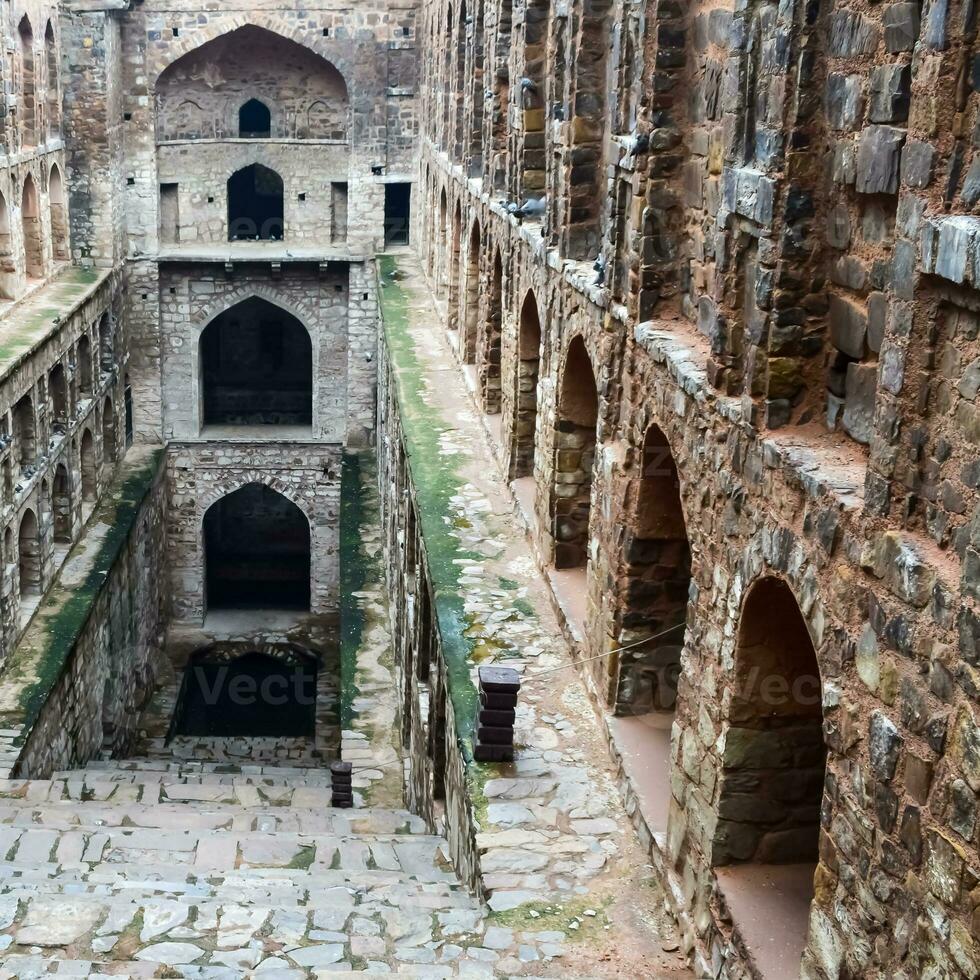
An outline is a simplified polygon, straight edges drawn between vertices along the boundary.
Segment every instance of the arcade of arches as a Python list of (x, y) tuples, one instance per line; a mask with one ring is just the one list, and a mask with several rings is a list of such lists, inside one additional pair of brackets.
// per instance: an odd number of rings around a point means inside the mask
[(368, 0), (355, 4), (11, 1), (0, 16), (0, 668), (0, 975), (183, 976), (649, 977), (653, 980), (973, 980), (980, 975), (980, 142), (976, 31), (970, 13), (938, 3), (677, 5), (619, 0)]

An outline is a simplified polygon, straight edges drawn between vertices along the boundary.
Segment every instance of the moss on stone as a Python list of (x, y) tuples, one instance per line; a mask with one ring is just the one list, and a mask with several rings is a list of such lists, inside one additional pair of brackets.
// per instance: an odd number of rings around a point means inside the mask
[[(59, 579), (44, 598), (26, 634), (7, 662), (0, 681), (21, 686), (17, 699), (17, 708), (0, 712), (0, 727), (22, 729), (14, 744), (23, 744), (64, 669), (138, 517), (141, 507), (157, 476), (163, 455), (163, 449), (153, 451), (139, 466), (123, 471), (101, 500), (88, 526), (104, 525), (108, 528), (89, 560), (89, 568), (82, 581), (69, 587), (62, 585)], [(90, 543), (84, 534), (68, 559)]]
[(454, 455), (443, 452), (439, 437), (454, 429), (426, 400), (426, 381), (410, 330), (409, 301), (397, 271), (397, 260), (392, 254), (379, 257), (380, 304), (383, 332), (389, 356), (407, 460), (416, 497), (419, 525), (434, 596), (434, 610), (447, 669), (447, 685), (464, 758), (472, 760), (472, 741), (479, 698), (470, 673), (472, 640), (465, 635), (468, 627), (459, 581), (460, 569), (457, 559), (482, 557), (461, 547), (458, 537), (452, 533), (453, 521), (457, 519), (451, 500), (464, 485)]

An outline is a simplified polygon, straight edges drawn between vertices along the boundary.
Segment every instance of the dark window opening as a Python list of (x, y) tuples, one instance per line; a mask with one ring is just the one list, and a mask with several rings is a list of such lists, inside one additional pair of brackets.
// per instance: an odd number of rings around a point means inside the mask
[(133, 393), (128, 376), (125, 378), (124, 400), (125, 422), (125, 445), (128, 449), (133, 443), (134, 439)]
[(393, 183), (385, 185), (385, 210), (384, 214), (385, 246), (400, 245), (408, 245), (410, 241), (410, 219), (411, 183)]
[(206, 328), (201, 337), (201, 366), (203, 425), (312, 425), (312, 343), (306, 328), (293, 316), (271, 303), (256, 297), (242, 302), (221, 314)]
[(244, 138), (269, 138), (271, 134), (271, 112), (265, 104), (256, 99), (251, 99), (242, 106), (239, 111), (239, 137)]
[(204, 532), (207, 609), (289, 609), (308, 610), (310, 606), (310, 526), (303, 512), (284, 496), (261, 484), (249, 484), (213, 504), (204, 517)]
[(233, 174), (228, 183), (229, 240), (235, 241), (246, 240), (282, 240), (284, 233), (284, 191), (282, 178), (274, 171), (259, 164), (254, 164)]
[(260, 652), (250, 652), (228, 663), (212, 662), (191, 662), (185, 670), (174, 723), (174, 733), (181, 735), (220, 737), (312, 737), (315, 733), (316, 688), (318, 665), (312, 657), (286, 661)]

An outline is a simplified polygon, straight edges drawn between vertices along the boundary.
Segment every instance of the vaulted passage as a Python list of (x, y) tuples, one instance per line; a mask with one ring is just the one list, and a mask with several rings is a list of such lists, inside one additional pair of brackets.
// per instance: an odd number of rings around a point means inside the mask
[(579, 568), (587, 565), (593, 470), (598, 414), (598, 397), (595, 378), (590, 358), (582, 338), (578, 335), (569, 346), (559, 395), (553, 494), (553, 513), (556, 568)]
[(716, 865), (744, 861), (776, 863), (816, 861), (825, 760), (822, 720), (821, 680), (810, 634), (791, 590), (780, 578), (765, 578), (751, 588), (743, 606), (735, 656), (736, 690), (729, 712), (730, 727), (726, 739), (714, 855)]
[[(647, 431), (640, 456), (640, 474), (632, 488), (634, 519), (623, 528), (623, 606), (618, 641), (631, 647), (624, 653), (620, 670), (617, 711), (672, 710), (675, 703), (691, 575), (691, 555), (681, 503), (679, 477), (665, 434), (654, 424)], [(647, 644), (638, 642), (645, 636), (657, 637)]]
[(292, 656), (281, 658), (258, 652), (250, 652), (230, 661), (210, 660), (206, 654), (192, 660), (185, 671), (174, 721), (174, 734), (219, 737), (311, 737), (315, 730), (318, 665), (314, 657)]
[(204, 425), (312, 425), (312, 345), (309, 333), (298, 319), (268, 301), (253, 296), (219, 315), (203, 332), (200, 343), (202, 401), (202, 421)]
[(218, 501), (206, 512), (203, 529), (206, 571), (206, 598), (208, 610), (231, 609), (284, 609), (307, 610), (310, 605), (310, 525), (304, 513), (287, 498), (265, 485), (251, 483)]

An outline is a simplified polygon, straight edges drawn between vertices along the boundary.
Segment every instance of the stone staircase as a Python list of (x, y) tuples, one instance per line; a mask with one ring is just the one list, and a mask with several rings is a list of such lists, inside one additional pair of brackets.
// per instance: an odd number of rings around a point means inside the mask
[(333, 977), (362, 972), (433, 978), (535, 975), (561, 952), (562, 933), (516, 933), (488, 922), (485, 908), (460, 884), (448, 860), (445, 840), (429, 833), (420, 818), (398, 809), (332, 809), (328, 771), (299, 767), (144, 759), (92, 762), (85, 770), (57, 773), (49, 780), (0, 781), (0, 977), (45, 975), (161, 977)]

